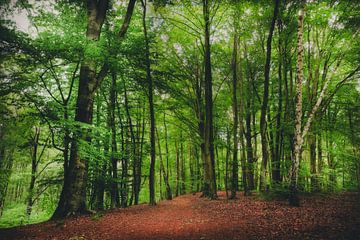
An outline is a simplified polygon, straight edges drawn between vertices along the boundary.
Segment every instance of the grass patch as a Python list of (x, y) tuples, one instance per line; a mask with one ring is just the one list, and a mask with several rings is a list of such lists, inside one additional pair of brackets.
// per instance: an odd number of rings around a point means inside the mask
[(0, 228), (6, 228), (24, 225), (42, 222), (47, 220), (50, 218), (50, 214), (47, 212), (42, 210), (35, 207), (33, 209), (32, 213), (29, 217), (26, 213), (26, 204), (22, 204), (18, 203), (19, 204), (14, 204), (7, 206), (4, 210), (3, 214), (0, 219)]

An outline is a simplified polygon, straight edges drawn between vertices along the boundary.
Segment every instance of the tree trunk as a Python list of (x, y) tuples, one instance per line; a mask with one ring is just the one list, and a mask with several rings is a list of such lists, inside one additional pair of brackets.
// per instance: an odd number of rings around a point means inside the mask
[(180, 170), (181, 174), (181, 183), (180, 194), (182, 195), (186, 193), (186, 189), (185, 184), (186, 180), (185, 167), (185, 158), (183, 142), (182, 135), (181, 133), (181, 145), (180, 143), (181, 158), (180, 162), (181, 166)]
[(303, 36), (303, 28), (304, 10), (305, 0), (303, 0), (299, 13), (298, 18), (297, 41), (297, 67), (296, 90), (296, 95), (295, 118), (295, 127), (294, 150), (292, 156), (292, 165), (290, 175), (290, 189), (289, 204), (292, 206), (300, 206), (298, 195), (298, 181), (299, 167), (301, 155), (301, 150), (303, 142), (302, 133), (302, 91), (303, 69), (303, 42), (302, 44)]
[(279, 0), (275, 0), (274, 12), (267, 40), (266, 59), (264, 75), (264, 92), (261, 110), (260, 123), (260, 129), (262, 149), (261, 177), (260, 178), (260, 190), (264, 191), (266, 187), (267, 170), (267, 166), (269, 157), (268, 148), (268, 141), (266, 131), (267, 126), (266, 125), (266, 115), (268, 107), (269, 84), (270, 78), (270, 73), (271, 51), (271, 47), (272, 39), (279, 8)]
[(190, 178), (190, 192), (193, 193), (194, 193), (195, 172), (194, 171), (194, 148), (192, 147), (194, 144), (190, 142), (189, 147), (189, 162)]
[(232, 169), (231, 192), (230, 199), (235, 199), (236, 197), (236, 193), (238, 190), (238, 124), (239, 126), (238, 117), (238, 102), (237, 97), (238, 71), (237, 73), (238, 67), (238, 60), (237, 62), (238, 54), (238, 36), (236, 32), (235, 31), (233, 47), (232, 66), (233, 75), (232, 82), (232, 99), (233, 121), (233, 148)]
[(202, 183), (201, 178), (201, 174), (200, 160), (201, 158), (203, 164), (204, 162), (204, 126), (205, 118), (204, 114), (203, 97), (203, 91), (204, 93), (203, 84), (203, 80), (201, 76), (202, 70), (198, 59), (196, 59), (195, 79), (195, 83), (193, 87), (195, 93), (196, 99), (194, 107), (195, 108), (195, 112), (198, 124), (198, 135), (200, 139), (200, 155), (198, 149), (199, 148), (195, 148), (196, 156), (196, 191), (200, 191), (201, 185)]
[(255, 189), (254, 178), (254, 162), (252, 142), (251, 132), (252, 134), (251, 127), (251, 115), (250, 108), (251, 106), (250, 99), (248, 96), (247, 101), (247, 106), (245, 119), (246, 127), (245, 136), (246, 142), (247, 162), (248, 171), (247, 173), (249, 190), (253, 190)]
[(155, 194), (155, 159), (156, 155), (155, 142), (155, 115), (154, 110), (153, 91), (153, 80), (151, 74), (150, 51), (149, 40), (147, 30), (146, 22), (146, 18), (147, 0), (142, 0), (143, 8), (143, 14), (142, 18), (143, 30), (145, 41), (145, 46), (146, 68), (146, 76), (147, 80), (149, 108), (150, 120), (150, 162), (149, 185), (149, 205), (156, 205)]
[(109, 123), (111, 131), (111, 160), (112, 172), (111, 193), (111, 208), (120, 207), (120, 202), (118, 185), (117, 162), (118, 162), (117, 151), (116, 130), (115, 123), (115, 116), (116, 100), (117, 96), (116, 91), (116, 75), (113, 71), (112, 76), (112, 80), (110, 90), (110, 99), (109, 106), (110, 110)]
[(176, 161), (176, 191), (176, 197), (180, 195), (180, 154), (178, 146), (178, 144), (179, 143), (175, 142)]
[(160, 162), (160, 171), (162, 172), (166, 189), (166, 200), (172, 200), (172, 193), (168, 178), (167, 171), (166, 173), (165, 169), (162, 156), (161, 149), (159, 134), (157, 128), (156, 131), (157, 139), (158, 143), (158, 147)]
[(141, 132), (139, 128), (139, 133), (137, 138), (140, 146), (137, 149), (137, 154), (136, 152), (137, 160), (137, 164), (135, 170), (135, 174), (134, 178), (136, 178), (135, 192), (134, 197), (134, 204), (137, 205), (139, 201), (139, 195), (141, 188), (141, 182), (142, 164), (143, 148), (144, 144), (145, 128), (145, 106), (144, 104), (142, 115)]
[(244, 138), (245, 134), (244, 117), (245, 105), (244, 84), (243, 71), (241, 67), (242, 65), (242, 59), (240, 55), (239, 57), (239, 65), (238, 63), (239, 68), (238, 72), (239, 80), (239, 88), (240, 92), (239, 105), (239, 114), (240, 130), (239, 135), (241, 147), (241, 159), (242, 175), (242, 179), (244, 191), (244, 195), (246, 196), (250, 195), (247, 178), (248, 173), (247, 169), (248, 169), (246, 162), (246, 147)]
[(166, 126), (165, 110), (164, 113), (163, 120), (165, 135), (165, 142), (166, 158), (166, 174), (168, 177), (168, 179), (170, 175), (169, 174), (169, 154), (168, 139), (167, 124)]
[[(93, 205), (95, 210), (103, 210), (104, 208), (104, 203), (105, 183), (105, 178), (106, 174), (107, 162), (101, 161), (97, 169), (95, 183), (94, 192), (95, 190), (95, 196), (94, 203)], [(96, 126), (99, 127), (101, 119), (100, 118), (101, 104), (101, 100), (99, 94), (97, 94), (96, 99)], [(101, 144), (100, 140), (101, 139), (97, 140), (98, 150), (100, 153), (101, 149)]]
[(316, 165), (316, 137), (315, 133), (312, 133), (308, 135), (308, 142), (310, 150), (310, 164), (311, 182), (311, 192), (318, 192), (318, 181)]
[(226, 198), (229, 199), (229, 192), (228, 194), (229, 187), (229, 183), (228, 185), (229, 179), (229, 163), (231, 152), (231, 135), (229, 127), (226, 127), (226, 145), (225, 166), (225, 184)]
[(32, 165), (31, 172), (31, 176), (30, 183), (28, 191), (27, 204), (26, 212), (28, 216), (30, 216), (32, 211), (33, 201), (35, 183), (36, 179), (36, 175), (38, 163), (37, 153), (39, 141), (40, 133), (40, 129), (39, 127), (35, 127), (35, 131), (34, 135), (31, 140), (32, 145), (31, 154), (31, 167)]
[(281, 157), (282, 133), (282, 125), (281, 121), (282, 111), (282, 58), (283, 53), (282, 48), (281, 34), (282, 30), (282, 24), (280, 20), (278, 20), (279, 35), (278, 46), (279, 52), (278, 75), (278, 106), (276, 120), (276, 127), (275, 146), (275, 150), (274, 157), (272, 160), (272, 179), (275, 184), (277, 184), (281, 182), (281, 174), (280, 169)]
[(204, 35), (205, 41), (204, 48), (205, 78), (205, 116), (204, 139), (204, 176), (203, 195), (211, 199), (217, 198), (216, 186), (215, 163), (214, 154), (213, 131), (213, 110), (212, 87), (211, 55), (210, 34), (210, 13), (209, 9), (211, 0), (203, 0), (203, 15), (205, 24)]
[(323, 155), (322, 148), (322, 136), (321, 131), (318, 135), (317, 142), (317, 160), (318, 158), (317, 164), (318, 162), (317, 168), (317, 172), (319, 177), (318, 182), (319, 191), (321, 191), (323, 186), (322, 179), (321, 175), (322, 175), (323, 166), (323, 162), (322, 155)]

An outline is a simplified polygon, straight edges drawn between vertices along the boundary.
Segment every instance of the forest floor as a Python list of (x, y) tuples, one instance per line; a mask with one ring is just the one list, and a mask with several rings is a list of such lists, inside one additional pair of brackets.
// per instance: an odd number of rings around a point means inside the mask
[(50, 221), (38, 224), (6, 229), (0, 229), (0, 240), (30, 239), (43, 240), (58, 240), (62, 239), (71, 240), (82, 240), (99, 239), (104, 240), (119, 239), (123, 240), (134, 239), (177, 239), (188, 240), (192, 239), (203, 240), (212, 239), (216, 240), (237, 239), (360, 239), (360, 203), (359, 196), (354, 193), (348, 193), (326, 196), (301, 196), (301, 208), (290, 207), (285, 200), (277, 200), (265, 201), (256, 196), (245, 197), (239, 193), (237, 200), (226, 200), (225, 193), (220, 191), (218, 200), (210, 200), (200, 197), (200, 193), (180, 196), (170, 201), (162, 201), (155, 206), (149, 206), (145, 204), (134, 206), (124, 209), (109, 210), (103, 213), (90, 216), (82, 216), (61, 221)]

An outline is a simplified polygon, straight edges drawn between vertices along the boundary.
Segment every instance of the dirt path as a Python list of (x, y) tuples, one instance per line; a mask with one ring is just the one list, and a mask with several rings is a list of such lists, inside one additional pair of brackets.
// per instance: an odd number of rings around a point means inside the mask
[(220, 193), (219, 200), (211, 201), (191, 194), (178, 197), (171, 201), (162, 201), (156, 206), (141, 205), (128, 208), (110, 211), (99, 217), (93, 217), (85, 216), (69, 219), (63, 222), (49, 222), (16, 228), (0, 230), (0, 240), (31, 239), (67, 240), (94, 239), (108, 240), (115, 239), (197, 239), (218, 239), (222, 240), (229, 239), (360, 239), (360, 206), (358, 197), (354, 194), (326, 197), (307, 197), (302, 199), (302, 208), (290, 208), (285, 201), (274, 201), (268, 202), (259, 200), (254, 197), (246, 197), (240, 196), (237, 200), (229, 201), (225, 199), (224, 193)]

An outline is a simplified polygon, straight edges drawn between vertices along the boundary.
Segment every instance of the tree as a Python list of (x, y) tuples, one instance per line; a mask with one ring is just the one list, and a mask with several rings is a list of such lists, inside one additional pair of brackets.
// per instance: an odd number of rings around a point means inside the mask
[(266, 58), (264, 76), (264, 93), (262, 103), (260, 121), (260, 132), (262, 147), (262, 160), (261, 169), (260, 188), (263, 192), (267, 188), (266, 183), (266, 175), (269, 156), (268, 147), (267, 131), (266, 120), (266, 114), (268, 110), (269, 87), (270, 75), (271, 49), (272, 51), (272, 39), (275, 26), (279, 10), (279, 0), (274, 0), (274, 11), (267, 40), (266, 51)]
[[(75, 133), (75, 137), (71, 144), (69, 167), (67, 174), (64, 179), (63, 188), (58, 206), (52, 218), (61, 218), (76, 213), (81, 213), (86, 211), (86, 185), (87, 165), (86, 160), (80, 155), (81, 147), (81, 141), (90, 141), (90, 133), (88, 129), (85, 133), (79, 132)], [(97, 73), (97, 62), (90, 58), (85, 58), (82, 62), (80, 68), (80, 79), (77, 97), (75, 119), (79, 123), (91, 124), (93, 116), (93, 105), (95, 93), (101, 82), (105, 77), (109, 66), (105, 63), (100, 72)], [(87, 2), (87, 27), (86, 36), (89, 41), (95, 44), (99, 41), (102, 28), (106, 15), (109, 4), (107, 0), (101, 0), (97, 1), (93, 0)], [(123, 24), (118, 35), (120, 39), (123, 38), (128, 28), (131, 18), (135, 3), (135, 0), (130, 0)]]
[(204, 178), (203, 195), (212, 199), (217, 198), (216, 187), (215, 162), (213, 136), (213, 108), (212, 85), (211, 56), (210, 33), (211, 20), (210, 19), (210, 5), (214, 5), (213, 1), (203, 0), (203, 16), (205, 25), (204, 26), (204, 58), (205, 80), (204, 84), (205, 92), (205, 115), (204, 138)]
[(151, 205), (156, 205), (155, 194), (155, 160), (156, 156), (155, 141), (155, 119), (153, 94), (153, 81), (151, 73), (151, 67), (149, 39), (147, 29), (146, 22), (147, 0), (142, 0), (143, 14), (142, 20), (144, 36), (145, 40), (146, 69), (146, 73), (148, 92), (149, 109), (150, 119), (150, 158), (149, 188), (150, 190), (149, 203)]
[(230, 200), (236, 198), (236, 192), (238, 189), (238, 127), (239, 123), (238, 118), (238, 108), (237, 91), (238, 81), (238, 60), (237, 62), (238, 54), (238, 36), (236, 30), (234, 36), (233, 53), (232, 66), (233, 70), (232, 87), (232, 91), (233, 125), (233, 150), (232, 169), (231, 192)]
[(292, 156), (292, 162), (290, 184), (290, 194), (289, 201), (290, 205), (295, 206), (299, 206), (300, 204), (297, 193), (298, 176), (300, 160), (301, 156), (301, 148), (303, 143), (302, 134), (302, 94), (303, 58), (303, 43), (302, 45), (303, 37), (303, 27), (304, 15), (305, 1), (303, 0), (301, 3), (298, 19), (297, 42), (297, 66), (296, 89), (296, 97), (295, 120), (295, 127), (294, 150)]

